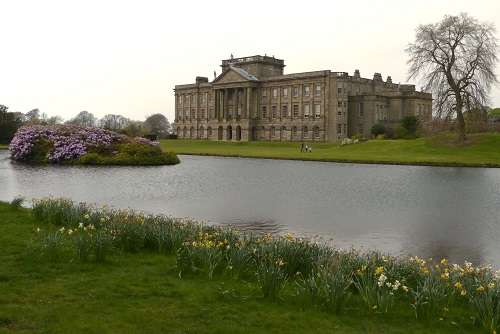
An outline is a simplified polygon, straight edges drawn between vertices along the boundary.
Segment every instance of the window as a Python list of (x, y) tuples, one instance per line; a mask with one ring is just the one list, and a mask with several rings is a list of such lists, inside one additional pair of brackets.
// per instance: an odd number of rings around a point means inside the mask
[(272, 108), (272, 118), (275, 119), (276, 119), (277, 115), (277, 107), (275, 106), (270, 107)]
[(342, 132), (342, 124), (337, 124), (337, 134), (341, 134)]
[(242, 98), (242, 92), (243, 91), (239, 90), (237, 92), (237, 99), (239, 102)]
[(212, 119), (213, 117), (213, 109), (210, 108), (209, 111), (209, 119)]
[(338, 117), (339, 116), (342, 116), (342, 111), (339, 109), (337, 112)]
[(358, 124), (358, 134), (363, 134), (363, 124)]
[(286, 97), (284, 98), (288, 97), (288, 88), (283, 88), (283, 97)]
[(315, 95), (317, 96), (321, 95), (321, 87), (320, 85), (316, 85), (315, 88)]
[(261, 138), (265, 138), (265, 127), (263, 126), (261, 127), (260, 136)]
[(178, 103), (181, 104), (183, 103), (183, 95), (179, 95)]
[(227, 98), (228, 100), (232, 100), (233, 98), (233, 90), (228, 90), (227, 93), (228, 97)]
[(237, 109), (237, 118), (241, 118), (242, 112), (242, 107), (240, 104)]
[(320, 130), (318, 126), (316, 126), (316, 128), (315, 126), (313, 130), (314, 134), (315, 139), (316, 138), (320, 138)]
[(288, 116), (288, 107), (287, 105), (283, 105), (282, 108), (282, 118), (287, 118)]
[(340, 81), (338, 84), (337, 93), (340, 94), (342, 93), (342, 84)]
[(263, 99), (267, 98), (267, 90), (266, 89), (262, 89), (262, 97)]
[(194, 103), (196, 102), (196, 95), (195, 94), (191, 94), (191, 102)]
[(228, 106), (228, 115), (227, 119), (230, 119), (228, 120), (232, 119), (233, 109), (233, 107), (232, 106)]
[(191, 119), (193, 119), (193, 121), (196, 117), (196, 109), (191, 109)]
[(361, 117), (365, 116), (364, 115), (364, 104), (365, 103), (361, 102), (359, 104), (359, 112), (358, 116)]
[(341, 108), (342, 106), (342, 101), (338, 101), (338, 107)]
[(205, 109), (201, 109), (201, 119), (204, 120), (205, 118)]
[(293, 126), (291, 131), (292, 133), (292, 138), (296, 139), (297, 137), (297, 127), (295, 126)]
[(315, 104), (314, 106), (314, 110), (315, 118), (320, 118), (320, 113), (321, 107), (320, 109), (320, 104)]
[(343, 104), (344, 108), (347, 108), (347, 101), (344, 101)]
[(299, 88), (298, 86), (294, 86), (293, 89), (293, 97), (298, 97), (299, 95)]
[(184, 119), (187, 120), (188, 120), (189, 116), (188, 111), (189, 110), (185, 109), (184, 114)]
[(298, 118), (299, 114), (299, 109), (298, 105), (293, 105), (293, 118)]
[(309, 104), (305, 104), (303, 107), (304, 111), (304, 118), (308, 118), (309, 116), (310, 109), (310, 105)]
[(270, 134), (273, 139), (275, 136), (275, 128), (273, 125), (270, 130)]
[(212, 136), (212, 128), (209, 126), (207, 129), (207, 136), (210, 137)]
[(261, 115), (263, 119), (267, 118), (267, 108), (266, 106), (262, 106), (261, 109)]
[(304, 86), (304, 95), (306, 96), (310, 96), (310, 87), (308, 86)]
[(210, 91), (209, 96), (209, 102), (212, 102), (213, 100), (213, 95)]
[(307, 126), (304, 126), (303, 129), (303, 138), (307, 138), (309, 137), (308, 130)]
[(277, 98), (278, 96), (278, 90), (277, 88), (273, 88), (272, 91), (272, 98)]
[(206, 94), (205, 93), (201, 93), (201, 101), (203, 104), (206, 100)]

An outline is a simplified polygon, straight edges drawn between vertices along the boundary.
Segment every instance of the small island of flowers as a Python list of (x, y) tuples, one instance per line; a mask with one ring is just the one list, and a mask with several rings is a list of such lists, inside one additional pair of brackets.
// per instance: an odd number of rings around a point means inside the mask
[(26, 126), (19, 128), (9, 146), (12, 159), (19, 162), (44, 163), (89, 164), (108, 165), (174, 165), (180, 162), (176, 154), (172, 152), (164, 152), (160, 143), (143, 138), (136, 137), (134, 138), (101, 128), (68, 124), (70, 125), (56, 125), (48, 126), (38, 125)]

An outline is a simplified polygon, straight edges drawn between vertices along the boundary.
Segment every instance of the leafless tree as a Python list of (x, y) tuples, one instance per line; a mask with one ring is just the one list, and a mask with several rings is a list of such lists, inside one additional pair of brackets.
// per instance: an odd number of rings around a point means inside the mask
[(97, 118), (91, 113), (87, 111), (81, 111), (76, 117), (67, 122), (68, 123), (76, 124), (86, 126), (96, 126), (97, 122)]
[(127, 121), (127, 120), (124, 116), (113, 114), (106, 114), (100, 121), (100, 126), (107, 129), (114, 131), (119, 131), (123, 129)]
[(423, 89), (433, 92), (436, 116), (447, 119), (456, 117), (459, 136), (460, 141), (466, 139), (464, 112), (488, 105), (491, 85), (499, 83), (494, 71), (497, 62), (498, 42), (494, 35), (496, 30), (492, 23), (481, 22), (465, 13), (461, 13), (457, 16), (446, 16), (439, 22), (434, 24), (420, 25), (416, 28), (416, 38), (415, 43), (410, 43), (406, 50), (410, 57), (407, 63), (410, 67), (408, 79), (421, 77), (421, 82), (425, 85)]

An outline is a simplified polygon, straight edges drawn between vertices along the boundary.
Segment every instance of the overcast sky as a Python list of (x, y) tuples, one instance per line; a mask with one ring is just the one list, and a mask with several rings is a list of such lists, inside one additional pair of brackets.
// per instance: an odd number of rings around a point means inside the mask
[[(194, 83), (196, 76), (205, 76), (212, 80), (214, 71), (220, 74), (221, 59), (258, 55), (274, 56), (285, 61), (285, 74), (321, 70), (343, 71), (352, 75), (355, 69), (359, 69), (362, 77), (372, 78), (375, 71), (381, 73), (384, 80), (390, 75), (395, 83), (406, 83), (408, 69), (405, 48), (415, 39), (415, 29), (418, 25), (438, 22), (446, 15), (455, 15), (466, 12), (481, 21), (495, 22), (500, 12), (500, 0), (433, 0), (405, 1), (400, 0), (300, 1), (244, 1), (196, 0), (192, 1), (114, 0), (83, 1), (25, 0), (0, 0), (0, 103), (9, 107), (9, 111), (27, 112), (36, 108), (50, 116), (61, 116), (67, 121), (85, 109), (100, 119), (107, 114), (119, 114), (134, 120), (145, 120), (146, 116), (156, 113), (163, 113), (170, 121), (174, 120), (174, 88), (176, 84)], [(500, 107), (500, 86), (492, 90), (493, 107)], [(495, 72), (500, 79), (500, 65)], [(421, 84), (412, 80), (419, 90)]]

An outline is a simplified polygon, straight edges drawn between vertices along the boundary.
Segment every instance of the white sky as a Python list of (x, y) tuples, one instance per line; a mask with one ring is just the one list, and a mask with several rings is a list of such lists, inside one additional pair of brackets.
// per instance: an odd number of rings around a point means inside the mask
[[(500, 13), (500, 0), (433, 0), (405, 1), (401, 0), (299, 1), (238, 1), (204, 0), (184, 1), (136, 0), (59, 1), (49, 0), (0, 0), (0, 103), (9, 107), (9, 111), (27, 112), (36, 108), (50, 116), (61, 116), (67, 121), (85, 109), (100, 119), (107, 114), (119, 114), (131, 119), (144, 121), (147, 115), (162, 113), (172, 122), (174, 118), (174, 88), (176, 84), (193, 84), (196, 76), (204, 76), (212, 80), (214, 69), (220, 75), (221, 59), (228, 59), (231, 53), (238, 57), (267, 54), (285, 61), (285, 74), (321, 70), (343, 71), (352, 75), (355, 69), (359, 69), (362, 77), (372, 78), (374, 72), (380, 72), (384, 80), (390, 75), (395, 83), (406, 83), (408, 55), (403, 50), (415, 39), (415, 29), (418, 25), (438, 22), (446, 15), (455, 15), (466, 12), (481, 21), (496, 22)], [(500, 107), (500, 87), (496, 86), (492, 92), (493, 107)], [(500, 65), (495, 72), (500, 79)], [(412, 80), (419, 90), (421, 84)]]

